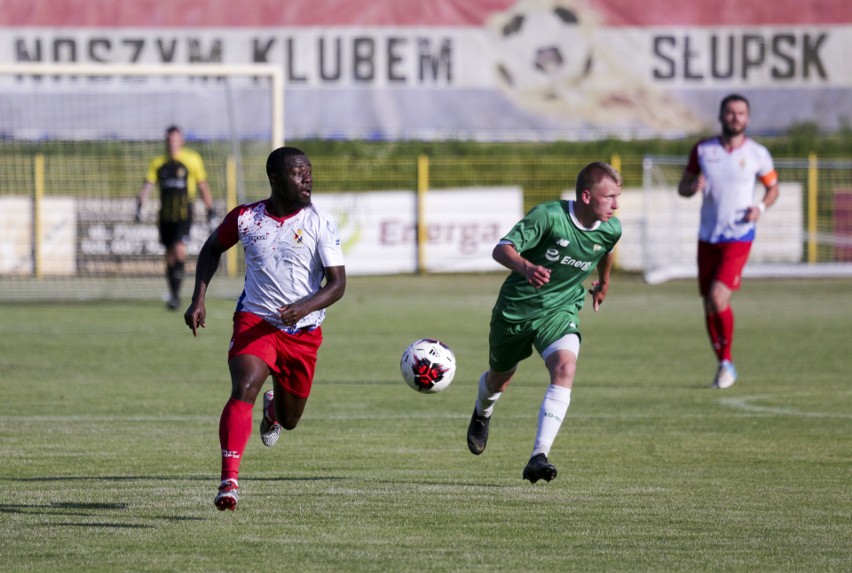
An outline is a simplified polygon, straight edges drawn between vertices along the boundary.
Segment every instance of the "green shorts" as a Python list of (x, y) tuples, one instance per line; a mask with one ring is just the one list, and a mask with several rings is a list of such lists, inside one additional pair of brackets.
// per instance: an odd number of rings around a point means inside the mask
[(489, 337), (489, 367), (496, 372), (506, 372), (512, 370), (523, 360), (531, 356), (533, 347), (540, 353), (559, 339), (573, 332), (580, 337), (578, 316), (581, 306), (571, 305), (525, 322), (518, 323), (505, 320), (496, 307), (492, 314)]

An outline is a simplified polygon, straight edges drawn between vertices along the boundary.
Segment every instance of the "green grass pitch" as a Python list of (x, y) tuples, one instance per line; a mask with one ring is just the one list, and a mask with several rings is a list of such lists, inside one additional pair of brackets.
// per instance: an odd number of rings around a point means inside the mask
[[(618, 275), (599, 314), (588, 305), (581, 315), (584, 340), (569, 413), (550, 456), (560, 473), (554, 482), (531, 485), (520, 477), (533, 443), (538, 408), (548, 379), (538, 356), (527, 360), (496, 408), (487, 451), (478, 458), (466, 451), (465, 434), (480, 372), (486, 367), (488, 318), (502, 275), (350, 278), (346, 297), (329, 311), (314, 390), (301, 424), (271, 449), (262, 447), (255, 428), (241, 467), (242, 500), (236, 512), (219, 513), (212, 504), (219, 474), (218, 417), (230, 391), (225, 362), (233, 300), (210, 300), (207, 328), (194, 340), (181, 318), (154, 301), (0, 305), (3, 340), (0, 350), (0, 571), (390, 571), (585, 571), (852, 571), (852, 284), (847, 280), (747, 280), (735, 298), (737, 384), (727, 391), (708, 390), (715, 366), (705, 335), (696, 288), (691, 280), (649, 287), (634, 277)], [(454, 384), (438, 395), (419, 395), (401, 381), (397, 361), (408, 343), (423, 336), (438, 337), (454, 348), (459, 365)]]

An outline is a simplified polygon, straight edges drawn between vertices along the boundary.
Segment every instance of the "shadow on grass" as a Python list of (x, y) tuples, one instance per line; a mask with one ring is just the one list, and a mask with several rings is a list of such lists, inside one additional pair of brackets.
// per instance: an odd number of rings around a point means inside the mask
[[(103, 519), (103, 513), (113, 511), (124, 512), (128, 506), (122, 503), (92, 503), (70, 502), (54, 502), (45, 504), (0, 504), (0, 514), (5, 513), (25, 515), (35, 515), (59, 517), (64, 518), (92, 518)], [(51, 521), (37, 524), (43, 527), (74, 527), (97, 528), (124, 528), (139, 529), (154, 528), (154, 525), (111, 521), (106, 522), (102, 521), (93, 522), (87, 521), (72, 522), (68, 521), (55, 522)], [(201, 518), (182, 518), (180, 519), (201, 520)]]
[[(158, 527), (154, 524), (103, 520), (108, 515), (159, 522), (204, 521), (210, 518), (182, 515), (170, 515), (148, 516), (135, 515), (127, 503), (80, 502), (74, 501), (58, 501), (45, 503), (0, 504), (0, 514), (15, 514), (23, 516), (44, 516), (49, 520), (36, 524), (42, 527), (59, 527), (148, 529)], [(174, 481), (178, 482), (193, 481), (211, 482), (211, 476), (188, 476), (180, 477), (158, 476), (40, 476), (19, 478), (0, 478), (0, 482), (29, 482), (104, 481), (123, 482)], [(347, 479), (342, 477), (316, 476), (318, 477), (264, 477), (252, 478), (252, 481), (263, 482), (335, 481)], [(51, 518), (60, 518), (64, 521), (52, 521)], [(79, 521), (67, 521), (76, 517)]]
[[(74, 515), (87, 516), (91, 513), (81, 513), (81, 511), (116, 510), (123, 510), (127, 508), (127, 504), (95, 503), (61, 502), (56, 503), (38, 504), (0, 504), (0, 513), (52, 513), (64, 515)], [(74, 512), (69, 512), (64, 510), (78, 510)]]
[[(144, 523), (135, 523), (112, 521), (86, 521), (85, 519), (94, 519), (103, 520), (107, 512), (119, 512), (113, 515), (120, 516), (127, 515), (128, 504), (122, 503), (89, 503), (73, 502), (54, 502), (43, 504), (0, 504), (0, 513), (36, 516), (46, 516), (66, 519), (71, 518), (84, 518), (78, 522), (67, 521), (48, 521), (37, 524), (43, 527), (74, 527), (97, 528), (118, 528), (141, 529), (155, 528), (156, 525)], [(158, 521), (207, 521), (202, 517), (166, 515), (149, 518)]]

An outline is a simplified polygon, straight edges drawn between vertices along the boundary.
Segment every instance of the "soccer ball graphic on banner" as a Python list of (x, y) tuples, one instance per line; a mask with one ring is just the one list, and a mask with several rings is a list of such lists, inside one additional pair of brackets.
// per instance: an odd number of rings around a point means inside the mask
[(565, 6), (555, 5), (549, 8), (531, 6), (521, 12), (507, 15), (498, 30), (498, 75), (510, 90), (523, 92), (528, 90), (553, 89), (557, 86), (577, 84), (589, 75), (592, 64), (592, 46), (576, 12)]
[(419, 392), (428, 393), (437, 393), (449, 386), (453, 379), (456, 369), (456, 360), (453, 352), (447, 345), (435, 339), (424, 338), (414, 342), (403, 352), (400, 363), (400, 370), (403, 378), (409, 387)]

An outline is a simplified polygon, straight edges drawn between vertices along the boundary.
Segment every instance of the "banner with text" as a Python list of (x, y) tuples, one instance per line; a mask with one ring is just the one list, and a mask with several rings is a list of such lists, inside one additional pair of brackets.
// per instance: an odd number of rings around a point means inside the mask
[[(8, 0), (0, 17), (0, 64), (28, 63), (145, 64), (280, 64), (285, 74), (285, 138), (468, 138), (497, 140), (658, 136), (673, 137), (715, 128), (719, 99), (733, 91), (745, 93), (753, 102), (752, 130), (759, 133), (778, 133), (805, 121), (827, 130), (840, 130), (852, 120), (852, 1), (838, 0), (818, 2), (697, 0), (671, 9), (666, 2), (642, 3), (625, 0), (422, 0), (291, 0), (284, 4), (244, 0), (237, 9), (225, 3), (216, 11), (199, 0), (173, 0), (168, 10), (145, 9), (146, 2), (122, 3), (122, 10), (100, 10), (98, 4), (61, 0)], [(34, 78), (0, 75), (0, 105), (20, 106), (38, 85), (40, 93), (82, 88), (98, 79)], [(138, 120), (141, 124), (179, 122), (203, 137), (223, 137), (228, 123), (212, 112), (205, 114), (205, 100), (198, 98), (196, 113), (169, 118), (169, 109)], [(116, 137), (108, 117), (94, 118), (93, 130)], [(14, 117), (9, 117), (0, 130), (15, 131)]]
[[(424, 197), (422, 219), (425, 239), (419, 248), (417, 194), (413, 191), (314, 194), (314, 203), (332, 214), (338, 223), (348, 275), (369, 275), (426, 272), (477, 272), (503, 269), (490, 257), (493, 247), (523, 215), (523, 193), (520, 187), (492, 187), (430, 191)], [(116, 198), (92, 199), (65, 197), (45, 198), (40, 209), (41, 224), (33, 225), (33, 198), (24, 196), (0, 196), (0, 276), (30, 276), (36, 272), (35, 258), (38, 252), (40, 273), (46, 276), (162, 276), (164, 247), (160, 243), (152, 206), (145, 210), (142, 222), (134, 222), (135, 200)], [(204, 209), (195, 209), (195, 218), (187, 248), (190, 257), (187, 272), (194, 273), (194, 261), (211, 229), (201, 215)]]
[[(523, 192), (520, 186), (429, 191), (424, 198), (423, 220), (425, 239), (418, 256), (417, 195), (411, 191), (329, 194), (314, 195), (314, 203), (333, 214), (338, 223), (346, 261), (347, 274), (358, 275), (408, 273), (419, 271), (434, 272), (466, 272), (499, 270), (503, 268), (491, 258), (491, 252), (497, 243), (523, 215)], [(425, 268), (418, 269), (419, 258)]]

